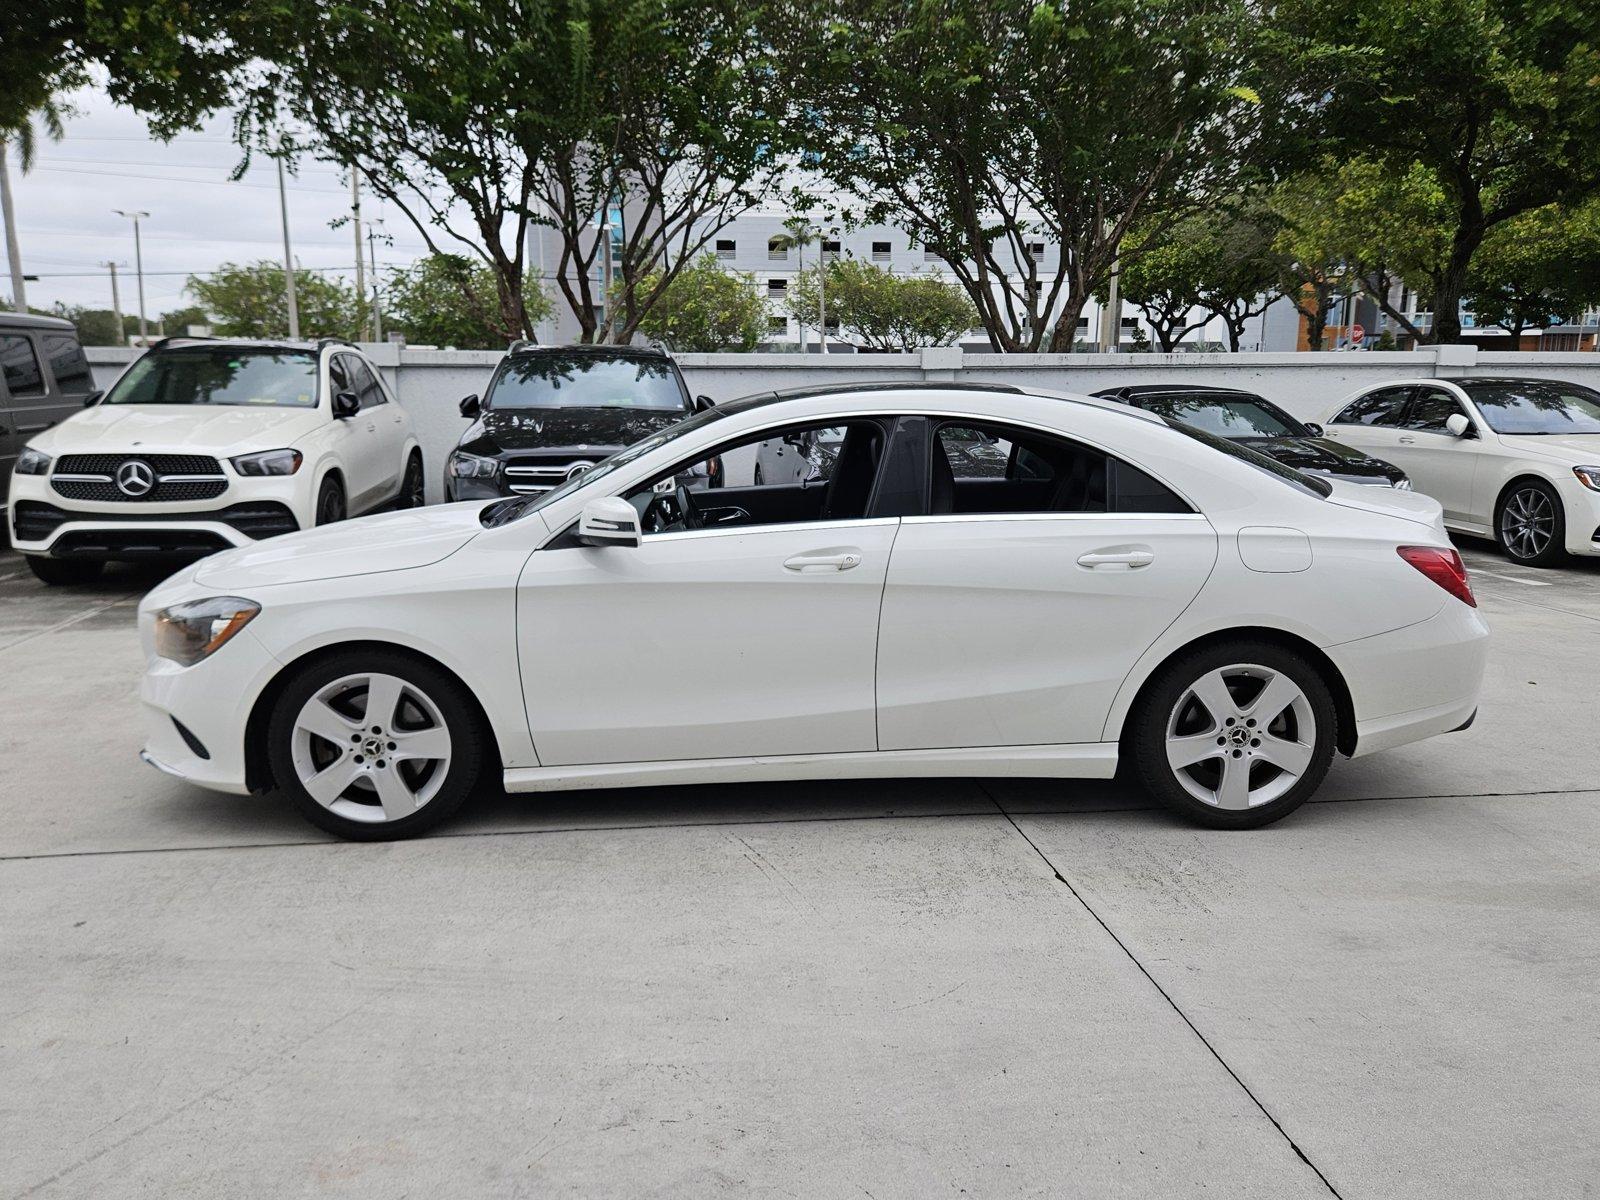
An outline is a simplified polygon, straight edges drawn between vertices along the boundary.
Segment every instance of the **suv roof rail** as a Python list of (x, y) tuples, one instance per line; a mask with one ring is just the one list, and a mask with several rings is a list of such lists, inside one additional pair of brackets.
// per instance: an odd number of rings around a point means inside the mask
[(348, 339), (329, 336), (316, 339), (315, 346), (320, 351), (331, 345), (336, 345), (359, 349), (356, 343)]
[(537, 347), (538, 343), (532, 339), (524, 338), (519, 338), (512, 341), (509, 346), (507, 352), (509, 354), (513, 354)]
[(144, 348), (148, 350), (162, 347), (175, 342), (200, 341), (215, 341), (219, 339), (209, 335), (194, 335), (181, 334), (177, 335), (168, 335), (146, 344)]

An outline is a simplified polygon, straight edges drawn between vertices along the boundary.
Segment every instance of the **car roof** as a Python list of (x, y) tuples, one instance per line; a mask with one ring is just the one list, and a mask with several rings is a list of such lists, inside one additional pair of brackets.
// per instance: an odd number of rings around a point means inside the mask
[(76, 332), (72, 322), (64, 318), (46, 315), (30, 313), (0, 312), (0, 328), (29, 329), (45, 329), (53, 331), (65, 331)]
[(567, 356), (618, 359), (654, 359), (671, 361), (671, 356), (662, 348), (650, 346), (579, 344), (552, 345), (519, 342), (513, 343), (507, 352), (508, 356), (523, 357), (561, 354)]
[(327, 338), (318, 340), (232, 337), (215, 337), (176, 335), (158, 339), (147, 347), (148, 351), (167, 350), (200, 349), (209, 347), (228, 348), (254, 348), (318, 352), (329, 346), (360, 352), (360, 348), (354, 344), (340, 339)]
[(1172, 395), (1190, 395), (1241, 396), (1253, 399), (1262, 399), (1258, 394), (1242, 389), (1203, 384), (1158, 383), (1129, 385), (1099, 390), (1090, 394), (1100, 398), (1129, 400)]
[(718, 409), (728, 412), (739, 412), (775, 404), (834, 396), (841, 398), (879, 394), (906, 393), (936, 395), (998, 395), (1038, 399), (1074, 404), (1109, 412), (1125, 418), (1164, 424), (1159, 416), (1127, 404), (1083, 394), (1057, 392), (998, 383), (917, 381), (879, 381), (812, 386), (752, 393), (716, 404)]

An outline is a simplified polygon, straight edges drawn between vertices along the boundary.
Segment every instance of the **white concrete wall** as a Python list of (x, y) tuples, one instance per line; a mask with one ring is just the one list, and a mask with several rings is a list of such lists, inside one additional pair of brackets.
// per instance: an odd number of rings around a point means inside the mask
[[(1359, 389), (1395, 378), (1518, 375), (1568, 379), (1600, 389), (1600, 354), (1480, 352), (1473, 346), (1441, 346), (1406, 352), (1319, 353), (998, 355), (965, 353), (953, 347), (896, 355), (690, 354), (677, 358), (692, 392), (721, 401), (759, 391), (823, 385), (907, 381), (987, 382), (1083, 393), (1128, 383), (1187, 382), (1239, 387), (1262, 394), (1305, 420), (1328, 417), (1342, 398)], [(497, 351), (423, 351), (387, 344), (365, 346), (411, 415), (424, 449), (431, 498), (438, 499), (444, 458), (468, 423), (459, 416), (456, 405), (463, 396), (482, 392), (501, 354)], [(87, 352), (99, 385), (107, 386), (137, 352), (118, 347), (90, 347)]]

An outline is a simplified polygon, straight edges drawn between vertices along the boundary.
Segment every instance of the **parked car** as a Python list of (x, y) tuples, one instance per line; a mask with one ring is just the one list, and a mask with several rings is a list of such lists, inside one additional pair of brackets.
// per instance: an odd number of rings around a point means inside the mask
[(1355, 483), (1407, 488), (1412, 486), (1404, 471), (1393, 464), (1322, 436), (1321, 427), (1300, 421), (1259, 395), (1247, 391), (1210, 386), (1154, 384), (1126, 386), (1098, 391), (1094, 395), (1120, 401), (1234, 440), (1300, 471)]
[[(663, 350), (628, 346), (547, 346), (518, 341), (501, 361), (481, 399), (474, 393), (460, 403), (460, 414), (473, 420), (448, 458), (445, 475), (446, 500), (539, 494), (585, 472), (601, 460), (710, 404), (709, 399), (692, 400), (675, 361)], [(684, 482), (691, 487), (718, 486), (720, 476)]]
[(1401, 380), (1366, 388), (1343, 401), (1327, 424), (1327, 436), (1362, 451), (1378, 454), (1404, 468), (1419, 490), (1441, 502), (1447, 527), (1468, 534), (1493, 537), (1510, 560), (1536, 568), (1557, 565), (1568, 555), (1600, 555), (1600, 391), (1555, 379), (1507, 378)]
[(423, 459), (409, 419), (366, 356), (352, 344), (168, 338), (133, 362), (101, 399), (29, 442), (18, 460), (10, 485), (11, 540), (37, 576), (51, 585), (87, 581), (110, 560), (192, 557), (376, 510), (391, 503), (414, 507), (423, 503)]
[(63, 319), (28, 314), (0, 313), (0, 489), (7, 488), (15, 461), (30, 439), (81, 410), (86, 399), (95, 392), (91, 371), (72, 323)]
[[(141, 602), (148, 762), (199, 785), (240, 793), (278, 787), (316, 825), (353, 839), (405, 837), (445, 820), (488, 768), (512, 791), (828, 777), (993, 775), (1108, 778), (1124, 759), (1152, 792), (1201, 824), (1260, 826), (1290, 812), (1317, 788), (1335, 751), (1358, 756), (1466, 726), (1474, 717), (1488, 634), (1433, 499), (1308, 476), (1232, 441), (1116, 403), (952, 386), (897, 385), (750, 397), (688, 416), (548, 492), (388, 515), (206, 560), (174, 576)], [(674, 482), (688, 469), (795, 433), (844, 428), (829, 480), (693, 491)], [(961, 476), (952, 447), (979, 435), (1007, 449), (1004, 473)]]

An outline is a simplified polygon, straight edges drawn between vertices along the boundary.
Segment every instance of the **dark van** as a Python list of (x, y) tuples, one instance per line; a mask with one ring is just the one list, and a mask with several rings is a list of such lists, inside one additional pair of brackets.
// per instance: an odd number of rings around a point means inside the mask
[(81, 410), (96, 391), (88, 362), (73, 325), (65, 319), (28, 314), (0, 313), (0, 503), (7, 494), (13, 464), (30, 438)]

